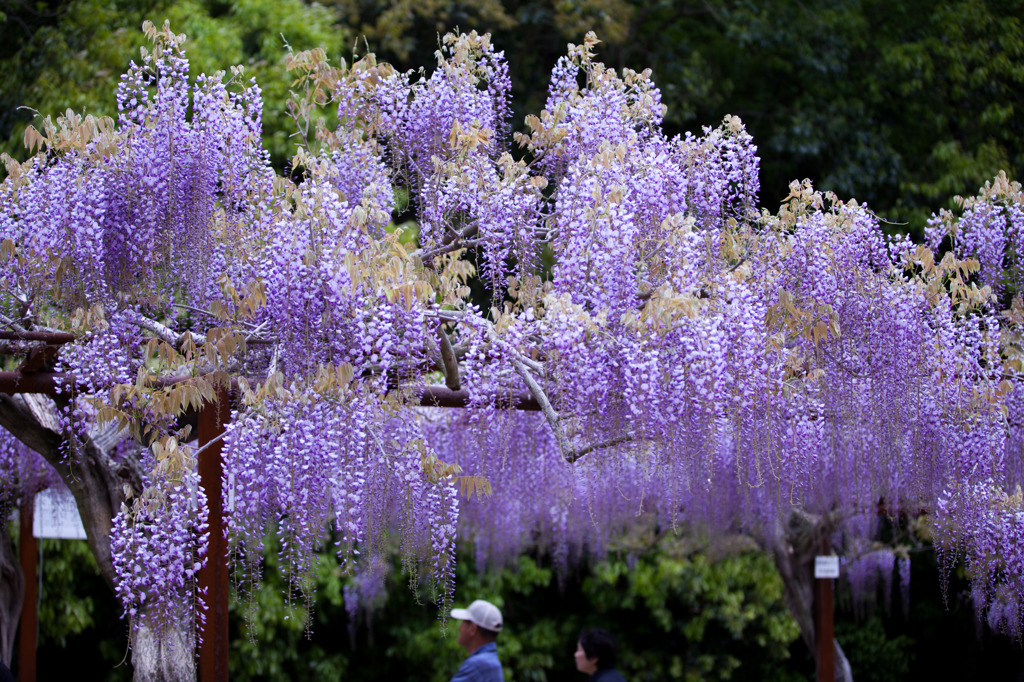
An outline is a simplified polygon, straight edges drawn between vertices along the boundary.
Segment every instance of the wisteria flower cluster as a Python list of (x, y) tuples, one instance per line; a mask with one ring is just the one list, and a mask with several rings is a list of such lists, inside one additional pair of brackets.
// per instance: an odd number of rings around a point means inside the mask
[[(208, 516), (206, 497), (195, 470), (195, 461), (189, 462), (186, 454), (184, 466), (174, 468), (164, 481), (149, 481), (146, 490), (137, 498), (126, 502), (114, 520), (111, 532), (111, 553), (117, 578), (116, 591), (125, 607), (125, 615), (136, 626), (145, 625), (158, 633), (168, 629), (196, 623), (197, 614), (202, 618), (205, 595), (199, 593), (196, 583), (197, 574), (207, 560)], [(172, 469), (161, 465), (180, 453), (175, 450), (155, 450), (157, 471)]]
[[(480, 567), (496, 566), (538, 545), (564, 567), (583, 557), (603, 555), (636, 522), (695, 533), (745, 532), (769, 546), (793, 514), (815, 520), (821, 533), (854, 553), (876, 533), (872, 515), (935, 516), (945, 551), (965, 553), (981, 603), (993, 623), (1017, 622), (1024, 595), (1021, 511), (1024, 344), (1024, 305), (1018, 300), (1022, 204), (1020, 188), (1002, 178), (930, 224), (927, 246), (885, 236), (871, 210), (796, 182), (778, 211), (758, 207), (758, 150), (739, 118), (671, 140), (662, 132), (663, 105), (649, 72), (615, 71), (596, 61), (592, 34), (554, 66), (546, 108), (510, 139), (508, 68), (487, 35), (445, 36), (434, 72), (401, 74), (370, 56), (335, 69), (319, 51), (291, 57), (312, 96), (298, 111), (326, 102), (338, 111), (340, 127), (303, 140), (292, 178), (275, 177), (259, 144), (262, 104), (257, 86), (215, 76), (191, 78), (181, 36), (149, 28), (155, 46), (121, 80), (118, 121), (63, 120), (38, 135), (44, 151), (11, 171), (0, 189), (0, 322), (14, 329), (35, 325), (74, 330), (79, 339), (60, 355), (59, 368), (74, 383), (64, 395), (66, 437), (100, 417), (121, 419), (149, 442), (146, 485), (117, 518), (111, 533), (118, 588), (128, 615), (159, 627), (189, 622), (198, 599), (191, 580), (205, 556), (206, 504), (177, 416), (207, 401), (214, 383), (233, 383), (237, 397), (225, 439), (224, 504), (237, 578), (255, 595), (266, 534), (277, 533), (291, 587), (306, 598), (316, 550), (332, 540), (354, 577), (345, 592), (351, 614), (380, 600), (388, 553), (401, 552), (411, 573), (442, 605), (452, 599), (456, 541), (471, 544)], [(875, 552), (847, 568), (852, 583), (870, 592), (876, 575), (910, 589), (906, 556)], [(409, 245), (391, 221), (414, 214), (420, 243)]]
[(392, 549), (385, 541), (391, 532), (399, 531), (402, 554), (410, 561), (424, 563), (424, 580), (435, 600), (450, 602), (453, 590), (455, 530), (459, 514), (459, 502), (451, 474), (415, 433), (419, 425), (388, 415), (387, 407), (371, 393), (337, 388), (321, 394), (305, 392), (262, 403), (260, 412), (231, 423), (225, 456), (225, 475), (227, 531), (234, 542), (238, 568), (247, 569), (242, 584), (253, 595), (259, 586), (264, 534), (277, 530), (281, 549), (280, 565), (308, 601), (312, 596), (304, 583), (333, 524), (340, 558), (349, 565), (358, 560), (360, 588), (349, 594), (365, 605), (376, 602), (373, 586), (381, 579), (380, 569)]
[(66, 488), (57, 473), (39, 454), (25, 446), (6, 430), (0, 430), (0, 514), (7, 518), (21, 496), (27, 494), (32, 494), (51, 487)]

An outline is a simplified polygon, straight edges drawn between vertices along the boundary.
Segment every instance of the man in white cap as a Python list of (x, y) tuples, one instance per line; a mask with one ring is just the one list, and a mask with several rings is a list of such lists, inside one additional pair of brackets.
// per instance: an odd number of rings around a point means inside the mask
[(476, 600), (466, 609), (453, 609), (450, 617), (461, 620), (457, 643), (465, 649), (469, 655), (462, 664), (451, 682), (503, 682), (502, 666), (498, 658), (495, 640), (503, 625), (501, 611), (492, 603), (482, 600)]

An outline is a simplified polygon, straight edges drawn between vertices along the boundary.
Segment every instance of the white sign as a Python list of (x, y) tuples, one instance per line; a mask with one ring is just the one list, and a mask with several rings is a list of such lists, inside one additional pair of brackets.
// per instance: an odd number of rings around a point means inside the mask
[(839, 578), (840, 573), (839, 562), (839, 557), (834, 555), (819, 555), (815, 557), (814, 576), (817, 579), (832, 579)]
[(64, 489), (58, 490), (50, 488), (40, 492), (34, 497), (33, 534), (36, 538), (79, 539), (86, 539), (86, 534), (73, 497), (69, 490)]

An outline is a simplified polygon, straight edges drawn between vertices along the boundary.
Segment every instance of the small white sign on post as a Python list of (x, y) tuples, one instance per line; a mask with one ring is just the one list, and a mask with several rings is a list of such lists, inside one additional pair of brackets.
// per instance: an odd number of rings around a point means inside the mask
[(840, 573), (839, 562), (839, 557), (834, 555), (818, 555), (815, 557), (814, 576), (817, 579), (832, 579), (839, 578)]
[(67, 489), (59, 490), (51, 488), (40, 492), (34, 497), (33, 534), (36, 538), (77, 539), (86, 539), (86, 534), (72, 494)]

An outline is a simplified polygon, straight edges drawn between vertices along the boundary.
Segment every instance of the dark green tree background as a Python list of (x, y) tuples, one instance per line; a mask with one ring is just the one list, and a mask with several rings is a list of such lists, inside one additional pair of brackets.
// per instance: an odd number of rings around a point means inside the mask
[(330, 0), (324, 5), (298, 0), (48, 0), (0, 0), (0, 135), (4, 151), (20, 157), (22, 130), (36, 112), (54, 115), (69, 107), (81, 112), (111, 114), (117, 76), (141, 43), (140, 22), (170, 20), (175, 30), (188, 33), (195, 72), (242, 63), (265, 89), (268, 145), (280, 169), (294, 149), (285, 108), (289, 79), (281, 64), (287, 44), (298, 50), (323, 45), (334, 60), (368, 48), (402, 68), (430, 67), (440, 34), (458, 28), (491, 32), (512, 66), (517, 126), (525, 115), (543, 107), (550, 69), (569, 41), (579, 42), (591, 28), (604, 40), (601, 56), (610, 66), (651, 67), (668, 106), (667, 127), (672, 134), (717, 125), (726, 113), (741, 115), (761, 149), (763, 201), (769, 208), (786, 195), (790, 180), (812, 178), (818, 187), (867, 202), (897, 230), (919, 234), (928, 215), (958, 194), (970, 194), (1002, 168), (1015, 180), (1024, 169), (1024, 6), (1020, 0), (814, 0), (576, 0), (487, 0), (468, 2), (445, 0)]
[[(673, 134), (716, 125), (726, 113), (740, 114), (761, 149), (763, 203), (770, 208), (786, 195), (789, 181), (809, 177), (818, 187), (867, 202), (897, 230), (919, 235), (927, 216), (958, 194), (970, 194), (1002, 168), (1015, 180), (1024, 174), (1024, 2), (1012, 0), (859, 0), (554, 0), (393, 0), (328, 0), (321, 5), (300, 0), (0, 0), (0, 150), (24, 159), (24, 125), (71, 108), (82, 113), (113, 115), (117, 78), (143, 42), (142, 20), (170, 21), (175, 31), (187, 33), (194, 74), (242, 63), (264, 88), (266, 142), (280, 170), (295, 148), (285, 104), (291, 81), (282, 64), (287, 50), (324, 46), (333, 60), (369, 50), (405, 69), (431, 65), (439, 34), (454, 29), (490, 31), (511, 65), (516, 125), (543, 106), (550, 69), (569, 41), (578, 43), (591, 28), (602, 38), (601, 57), (610, 67), (652, 68), (668, 108), (666, 127)], [(524, 557), (515, 570), (478, 575), (467, 556), (460, 564), (459, 600), (494, 594), (517, 624), (501, 637), (511, 679), (573, 679), (571, 653), (579, 628), (603, 624), (621, 635), (631, 679), (733, 679), (808, 679), (814, 668), (778, 598), (778, 579), (765, 557), (741, 552), (711, 563), (705, 554), (660, 545), (583, 568), (560, 580), (542, 557)], [(384, 609), (352, 630), (340, 596), (344, 579), (328, 556), (322, 568), (312, 638), (308, 640), (270, 568), (252, 638), (237, 620), (232, 679), (377, 679), (388, 676), (447, 679), (462, 656), (452, 637), (443, 638), (433, 606), (416, 604), (402, 583), (392, 585)], [(986, 679), (1010, 679), (1020, 674), (1021, 650), (1005, 637), (978, 633), (955, 574), (951, 576), (949, 610), (943, 607), (933, 558), (926, 554), (915, 561), (910, 614), (879, 612), (860, 622), (841, 610), (838, 629), (859, 680), (966, 678), (984, 669)], [(40, 667), (72, 657), (98, 672), (82, 679), (120, 679), (129, 673), (113, 666), (124, 656), (125, 635), (114, 601), (81, 546), (45, 542)]]
[(168, 20), (174, 31), (189, 35), (187, 49), (193, 76), (244, 65), (244, 78), (255, 78), (263, 90), (265, 143), (279, 169), (296, 150), (289, 137), (296, 129), (287, 112), (290, 78), (283, 65), (289, 47), (297, 51), (322, 46), (336, 58), (346, 52), (349, 33), (334, 12), (319, 4), (296, 0), (239, 0), (231, 3), (215, 0), (74, 0), (48, 3), (29, 0), (0, 0), (0, 112), (0, 150), (20, 159), (28, 156), (22, 141), (26, 124), (39, 123), (39, 116), (60, 116), (68, 107), (81, 114), (117, 116), (115, 93), (119, 77), (144, 43), (141, 25), (147, 19), (159, 25)]
[(470, 3), (424, 3), (423, 13), (401, 26), (389, 21), (385, 2), (336, 0), (381, 56), (409, 68), (429, 63), (440, 32), (457, 27), (490, 29), (510, 60), (518, 119), (543, 107), (549, 71), (567, 41), (580, 42), (585, 31), (593, 28), (604, 41), (600, 56), (611, 67), (651, 68), (668, 107), (666, 127), (672, 134), (717, 125), (726, 113), (740, 115), (762, 150), (762, 200), (770, 208), (787, 195), (789, 181), (811, 177), (818, 187), (869, 203), (879, 215), (919, 234), (927, 217), (957, 194), (970, 194), (1003, 168), (1015, 180), (1024, 167), (1024, 4), (1016, 0), (889, 1), (877, 0), (748, 0), (572, 2), (506, 1), (475, 14)]
[[(502, 606), (507, 625), (499, 640), (506, 680), (584, 680), (572, 663), (576, 639), (582, 628), (601, 626), (615, 633), (622, 643), (621, 667), (629, 680), (683, 680), (690, 682), (749, 680), (784, 682), (812, 679), (815, 665), (782, 601), (780, 580), (769, 558), (738, 537), (710, 547), (672, 535), (614, 551), (605, 561), (583, 565), (560, 577), (546, 557), (522, 556), (515, 566), (479, 574), (470, 556), (459, 556), (457, 603), (462, 604), (483, 596)], [(231, 679), (236, 681), (407, 680), (448, 680), (466, 654), (456, 644), (457, 622), (440, 628), (435, 605), (417, 600), (402, 577), (393, 574), (379, 609), (350, 618), (341, 595), (347, 579), (326, 545), (318, 570), (311, 632), (304, 628), (304, 605), (284, 593), (285, 585), (276, 568), (276, 548), (269, 546), (264, 586), (253, 596), (260, 606), (256, 617), (247, 625), (242, 615), (247, 603), (231, 599)], [(934, 554), (929, 549), (913, 556), (910, 609), (904, 614), (898, 594), (879, 594), (873, 610), (853, 609), (844, 579), (837, 582), (836, 630), (859, 681), (878, 682), (984, 679), (1011, 680), (1024, 676), (1024, 656), (1017, 641), (979, 628), (967, 592), (967, 581), (961, 569), (951, 571), (944, 601)], [(126, 657), (126, 625), (119, 620), (116, 600), (106, 587), (84, 541), (42, 541), (39, 679), (58, 679), (73, 659), (84, 682), (131, 680), (130, 666), (118, 664)]]

